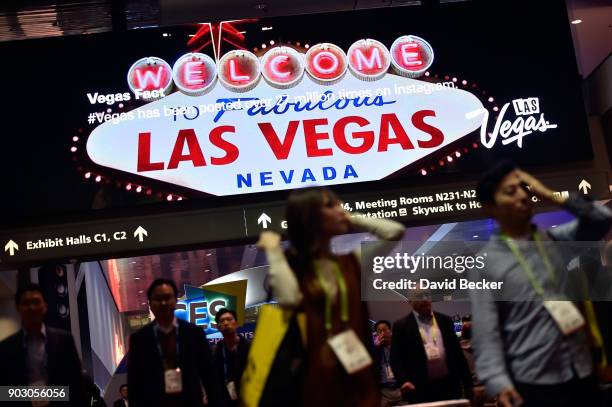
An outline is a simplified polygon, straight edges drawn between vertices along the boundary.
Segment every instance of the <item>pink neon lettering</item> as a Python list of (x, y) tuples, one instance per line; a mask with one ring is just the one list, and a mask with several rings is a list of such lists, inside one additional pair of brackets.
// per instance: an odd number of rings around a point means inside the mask
[(233, 81), (237, 82), (248, 81), (250, 80), (250, 76), (246, 75), (240, 75), (237, 73), (236, 66), (236, 62), (234, 59), (230, 59), (229, 62), (230, 79)]
[[(327, 51), (322, 51), (314, 56), (313, 61), (314, 66), (317, 71), (322, 74), (329, 74), (333, 73), (337, 69), (339, 65), (339, 61), (337, 56), (331, 52)], [(332, 61), (332, 65), (328, 68), (325, 68), (320, 65), (321, 59), (328, 59)]]
[(157, 69), (157, 73), (155, 74), (150, 70), (146, 70), (143, 76), (141, 69), (137, 68), (135, 69), (136, 77), (138, 84), (137, 88), (142, 89), (146, 89), (152, 81), (152, 83), (155, 88), (161, 88), (162, 72), (164, 67), (160, 65)]
[(270, 68), (272, 72), (277, 78), (284, 79), (290, 76), (291, 72), (289, 71), (284, 71), (279, 70), (279, 65), (283, 63), (287, 63), (289, 61), (289, 57), (286, 55), (278, 55), (274, 57), (273, 57), (271, 61), (270, 62)]
[(419, 66), (423, 65), (423, 61), (421, 60), (418, 52), (413, 52), (414, 50), (418, 50), (419, 46), (417, 43), (406, 43), (402, 44), (400, 49), (402, 54), (403, 62), (405, 66)]
[(205, 83), (204, 74), (204, 64), (200, 61), (190, 61), (185, 63), (184, 80), (186, 85), (197, 85)]
[(380, 52), (378, 48), (372, 48), (372, 52), (369, 59), (365, 56), (362, 50), (356, 47), (355, 51), (356, 59), (359, 71), (363, 70), (364, 63), (367, 69), (373, 69), (376, 63), (376, 68), (380, 69), (382, 68), (382, 64)]

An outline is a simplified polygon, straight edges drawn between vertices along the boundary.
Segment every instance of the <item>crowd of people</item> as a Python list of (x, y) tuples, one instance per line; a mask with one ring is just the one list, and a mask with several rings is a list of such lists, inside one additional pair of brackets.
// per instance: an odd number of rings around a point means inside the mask
[[(562, 197), (510, 162), (501, 162), (489, 171), (477, 186), (477, 194), (486, 214), (498, 222), (499, 232), (492, 235), (485, 249), (490, 251), (488, 273), (518, 295), (516, 301), (498, 301), (485, 290), (471, 292), (472, 320), (466, 320), (459, 338), (452, 318), (433, 310), (431, 293), (422, 287), (404, 293), (412, 309), (405, 317), (393, 323), (383, 319), (372, 325), (367, 304), (361, 298), (360, 251), (340, 255), (331, 250), (332, 237), (355, 231), (368, 231), (382, 240), (398, 240), (404, 235), (404, 226), (391, 220), (351, 216), (331, 189), (307, 188), (291, 192), (286, 208), (289, 248), (284, 251), (279, 234), (263, 232), (257, 246), (266, 252), (269, 264), (269, 285), (278, 306), (288, 314), (300, 334), (292, 337), (300, 346), (289, 346), (289, 340), (279, 340), (271, 363), (276, 372), (253, 382), (259, 367), (250, 356), (251, 343), (239, 334), (236, 310), (220, 309), (214, 319), (223, 338), (212, 351), (203, 329), (175, 317), (178, 289), (172, 280), (156, 279), (146, 292), (154, 321), (131, 335), (127, 365), (128, 377), (114, 406), (239, 406), (263, 405), (244, 394), (245, 385), (262, 393), (280, 377), (294, 381), (295, 404), (306, 406), (388, 406), (465, 399), (474, 406), (525, 407), (604, 407), (605, 400), (600, 384), (608, 365), (610, 315), (600, 311), (606, 307), (588, 298), (566, 300), (568, 279), (564, 278), (567, 268), (560, 254), (543, 242), (559, 241), (596, 240), (604, 238), (612, 223), (612, 210), (577, 195)], [(0, 369), (0, 385), (70, 385), (70, 406), (94, 405), (83, 380), (80, 362), (71, 335), (44, 325), (46, 302), (41, 288), (33, 284), (20, 287), (15, 297), (23, 329), (0, 343), (0, 359), (7, 368)], [(563, 208), (577, 217), (574, 222), (548, 230), (539, 230), (532, 224), (533, 197)], [(600, 272), (610, 273), (609, 260), (604, 260)], [(268, 394), (265, 405), (282, 405)], [(305, 316), (305, 324), (299, 326), (297, 315)], [(278, 401), (284, 399), (276, 386)]]

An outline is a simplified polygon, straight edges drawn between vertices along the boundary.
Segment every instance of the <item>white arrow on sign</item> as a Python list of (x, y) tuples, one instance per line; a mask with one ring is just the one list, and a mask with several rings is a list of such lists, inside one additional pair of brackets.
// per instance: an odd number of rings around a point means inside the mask
[(583, 179), (580, 183), (578, 187), (579, 190), (582, 190), (583, 194), (587, 194), (589, 189), (591, 189), (592, 188), (590, 184), (585, 180)]
[(258, 224), (262, 224), (263, 229), (267, 229), (268, 225), (268, 223), (271, 223), (271, 219), (266, 213), (262, 213), (258, 219)]
[(138, 237), (140, 242), (143, 242), (144, 236), (148, 236), (148, 234), (146, 230), (141, 226), (140, 226), (135, 230), (134, 235), (134, 237)]
[(17, 244), (12, 240), (8, 240), (10, 241), (5, 245), (4, 250), (5, 252), (8, 251), (10, 256), (14, 256), (14, 252), (19, 250), (19, 248)]

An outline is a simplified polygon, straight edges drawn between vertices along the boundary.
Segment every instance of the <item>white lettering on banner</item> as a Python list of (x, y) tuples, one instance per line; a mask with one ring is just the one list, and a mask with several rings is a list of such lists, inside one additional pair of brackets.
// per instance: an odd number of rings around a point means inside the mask
[[(517, 99), (512, 102), (517, 117), (513, 122), (509, 120), (504, 120), (510, 103), (506, 103), (502, 108), (497, 119), (495, 126), (492, 132), (488, 137), (487, 135), (489, 112), (484, 108), (473, 111), (465, 115), (468, 120), (482, 115), (481, 138), (481, 142), (485, 147), (490, 148), (494, 146), (499, 134), (502, 138), (502, 144), (505, 145), (516, 142), (518, 147), (522, 149), (524, 137), (531, 134), (536, 131), (545, 132), (550, 129), (558, 128), (556, 124), (552, 124), (544, 118), (544, 113), (540, 113), (540, 106), (538, 98), (530, 98), (526, 99)], [(531, 115), (540, 114), (538, 119)]]
[(87, 98), (92, 105), (97, 103), (102, 104), (112, 105), (116, 102), (131, 101), (131, 94), (127, 92), (123, 93), (119, 93), (102, 95), (97, 92), (93, 93), (87, 93)]
[[(341, 92), (358, 94), (364, 88), (374, 95), (376, 89), (421, 86), (425, 82), (388, 73), (376, 82), (366, 83), (348, 74), (332, 85), (323, 85), (306, 76), (294, 87), (280, 91), (265, 81), (246, 91), (236, 101), (235, 93), (221, 86), (212, 87), (206, 95), (190, 96), (177, 92), (133, 110), (134, 120), (103, 123), (93, 130), (87, 141), (87, 152), (92, 161), (99, 165), (216, 195), (226, 195), (288, 189), (309, 185), (330, 185), (382, 179), (477, 130), (480, 125), (480, 118), (465, 119), (466, 113), (483, 108), (480, 100), (470, 92), (450, 87), (443, 87), (430, 94), (408, 94), (340, 99), (334, 96)], [(215, 101), (226, 101), (225, 109), (209, 112), (196, 108)], [(317, 101), (297, 102), (299, 97), (310, 93), (323, 96)], [(260, 105), (261, 100), (276, 100), (272, 105)], [(152, 116), (144, 112), (158, 112)]]

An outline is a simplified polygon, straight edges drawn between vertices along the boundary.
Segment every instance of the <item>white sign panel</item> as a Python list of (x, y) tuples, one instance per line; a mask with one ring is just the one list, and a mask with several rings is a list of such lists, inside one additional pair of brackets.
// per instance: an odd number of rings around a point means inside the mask
[(96, 164), (215, 195), (228, 195), (297, 188), (309, 185), (327, 185), (377, 180), (384, 178), (461, 139), (481, 127), (482, 117), (467, 114), (484, 108), (477, 96), (463, 90), (388, 73), (381, 79), (368, 83), (349, 74), (333, 84), (324, 84), (304, 75), (298, 85), (281, 90), (262, 80), (252, 89), (239, 93), (217, 84), (202, 96), (190, 96), (177, 92), (127, 113), (117, 120), (103, 123), (92, 132), (87, 143), (87, 153)]

